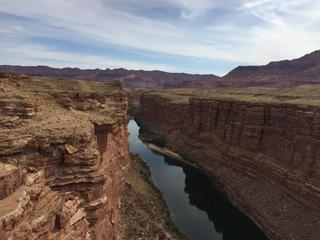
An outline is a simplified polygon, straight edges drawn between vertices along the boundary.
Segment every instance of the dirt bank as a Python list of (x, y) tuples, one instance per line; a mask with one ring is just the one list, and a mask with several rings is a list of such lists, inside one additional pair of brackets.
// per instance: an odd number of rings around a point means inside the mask
[(160, 191), (155, 186), (152, 181), (148, 167), (138, 155), (132, 155), (132, 166), (126, 178), (125, 184), (124, 195), (122, 198), (122, 220), (124, 229), (123, 230), (123, 240), (148, 240), (152, 239), (159, 240), (180, 240), (186, 239), (182, 234), (178, 232), (170, 218), (166, 203)]

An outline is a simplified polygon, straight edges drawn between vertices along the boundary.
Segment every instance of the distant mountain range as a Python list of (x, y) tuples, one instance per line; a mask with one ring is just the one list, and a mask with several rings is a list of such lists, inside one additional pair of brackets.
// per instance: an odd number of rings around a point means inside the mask
[(199, 74), (171, 73), (160, 71), (127, 70), (122, 68), (113, 70), (109, 69), (102, 70), (100, 69), (92, 69), (84, 70), (77, 68), (53, 68), (45, 66), (22, 66), (0, 65), (0, 72), (12, 72), (38, 76), (49, 76), (61, 78), (67, 78), (88, 79), (105, 81), (118, 80), (122, 81), (127, 87), (160, 88), (200, 87), (207, 86), (231, 86), (238, 87), (261, 86), (278, 86), (282, 87), (295, 86), (303, 84), (320, 84), (320, 50), (306, 55), (297, 59), (274, 62), (261, 66), (240, 66), (236, 68), (223, 77), (219, 77), (212, 74), (203, 75)]
[(304, 84), (320, 84), (320, 49), (304, 56), (300, 58), (292, 60), (288, 60), (273, 62), (263, 66), (241, 66), (236, 68), (229, 73), (223, 77), (224, 82), (229, 85), (244, 86), (294, 86)]
[(109, 81), (120, 80), (128, 87), (158, 88), (167, 88), (190, 87), (197, 87), (205, 85), (209, 85), (220, 79), (218, 76), (212, 75), (189, 74), (181, 73), (170, 73), (159, 71), (127, 70), (122, 68), (113, 70), (109, 69), (102, 70), (100, 69), (92, 69), (84, 70), (77, 68), (53, 68), (45, 66), (20, 66), (0, 65), (0, 72), (9, 72), (20, 73), (37, 76), (48, 76), (62, 78), (90, 79), (94, 80)]

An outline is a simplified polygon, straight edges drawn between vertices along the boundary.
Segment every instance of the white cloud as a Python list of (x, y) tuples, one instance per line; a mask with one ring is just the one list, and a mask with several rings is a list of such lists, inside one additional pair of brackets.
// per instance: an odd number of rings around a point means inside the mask
[(196, 0), (198, 1), (190, 0), (162, 0), (163, 2), (178, 6), (182, 8), (181, 16), (185, 19), (191, 19), (198, 16), (207, 11), (217, 6), (217, 5), (219, 1), (209, 0)]
[[(46, 22), (51, 25), (58, 27), (64, 27), (74, 31), (78, 32), (90, 40), (122, 45), (129, 47), (169, 54), (212, 59), (222, 59), (233, 60), (236, 55), (232, 51), (217, 49), (210, 44), (203, 43), (201, 39), (197, 42), (190, 38), (190, 31), (165, 22), (135, 16), (105, 8), (99, 10), (100, 2), (96, 0), (90, 1), (92, 6), (87, 5), (88, 1), (83, 0), (80, 2), (73, 0), (67, 2), (61, 0), (43, 1), (35, 7), (37, 0), (30, 0), (27, 8), (22, 9), (17, 6), (22, 5), (23, 0), (17, 0), (14, 2), (11, 1), (6, 4), (0, 5), (0, 9), (10, 13), (29, 17), (31, 16)], [(34, 34), (32, 30), (30, 34)]]
[(126, 68), (132, 70), (160, 70), (174, 72), (178, 70), (173, 67), (165, 64), (153, 64), (144, 62), (120, 60), (118, 59), (87, 54), (63, 52), (55, 50), (48, 49), (44, 47), (32, 44), (25, 44), (21, 42), (17, 41), (15, 42), (7, 43), (2, 50), (2, 57), (0, 60), (0, 64), (25, 65), (39, 65), (39, 60), (41, 60), (40, 65), (49, 65), (53, 67), (77, 67), (85, 69), (90, 67), (91, 69), (98, 68), (105, 69), (106, 67), (111, 68)]
[(285, 58), (293, 58), (301, 56), (320, 47), (320, 33), (317, 29), (319, 25), (319, 21), (320, 3), (315, 0), (261, 0), (259, 1), (253, 1), (244, 5), (245, 9), (257, 17), (263, 20), (266, 24), (261, 24), (252, 28), (247, 30), (248, 35), (247, 43), (250, 47), (249, 50), (258, 52), (260, 56), (266, 56), (266, 60), (268, 61)]
[[(200, 58), (208, 61), (217, 60), (233, 62), (242, 62), (246, 64), (263, 64), (273, 60), (298, 57), (306, 53), (320, 48), (320, 33), (318, 29), (320, 21), (320, 2), (316, 0), (231, 0), (224, 1), (210, 0), (160, 0), (156, 1), (138, 0), (131, 0), (129, 4), (162, 6), (166, 5), (178, 7), (186, 20), (198, 16), (205, 16), (208, 21), (199, 23), (194, 22), (190, 25), (188, 21), (181, 24), (181, 20), (165, 20), (135, 15), (126, 8), (115, 7), (115, 0), (52, 0), (48, 1), (36, 0), (14, 0), (1, 0), (0, 5), (0, 11), (29, 18), (36, 19), (39, 24), (29, 25), (18, 23), (7, 25), (0, 25), (0, 35), (8, 35), (12, 37), (37, 36), (52, 37), (73, 42), (85, 42), (92, 45), (99, 44), (116, 44), (127, 48), (131, 48), (158, 53)], [(168, 70), (168, 66), (153, 64), (148, 65), (138, 60), (137, 66), (131, 61), (120, 61), (116, 59), (106, 59), (100, 56), (84, 57), (78, 64), (85, 66), (112, 65), (112, 61), (133, 68), (147, 68), (160, 67)], [(57, 50), (47, 49), (43, 45), (42, 50), (36, 49), (37, 57), (45, 57), (63, 60), (64, 57), (71, 63), (74, 56), (70, 53), (63, 53), (69, 55), (62, 55), (61, 51), (56, 55), (52, 54)], [(227, 8), (233, 10), (233, 15), (228, 17), (220, 16), (219, 22), (207, 15), (209, 10), (215, 8)], [(20, 46), (16, 51), (22, 51), (26, 62), (28, 53), (32, 59), (32, 45), (29, 45), (29, 52), (24, 51)], [(1, 52), (9, 51), (3, 43), (0, 47)], [(118, 0), (118, 4), (128, 2), (128, 0)], [(7, 59), (2, 55), (0, 59), (4, 63)]]

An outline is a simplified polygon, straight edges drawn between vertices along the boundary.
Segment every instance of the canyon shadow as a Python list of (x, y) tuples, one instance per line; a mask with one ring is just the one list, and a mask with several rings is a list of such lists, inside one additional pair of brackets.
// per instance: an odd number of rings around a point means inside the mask
[(149, 149), (139, 138), (139, 127), (135, 121), (131, 120), (128, 125), (129, 134), (129, 144), (131, 153), (140, 155), (142, 159), (146, 162), (151, 172), (153, 180), (155, 184), (163, 194), (166, 201), (172, 218), (175, 224), (189, 239), (196, 240), (263, 240), (267, 239), (264, 234), (247, 216), (243, 214), (229, 202), (227, 198), (215, 187), (211, 179), (199, 170), (196, 169), (172, 159), (166, 157)]

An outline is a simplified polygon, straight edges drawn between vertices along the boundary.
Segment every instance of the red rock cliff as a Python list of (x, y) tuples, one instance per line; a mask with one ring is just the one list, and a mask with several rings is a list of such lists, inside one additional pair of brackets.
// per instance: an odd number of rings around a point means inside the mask
[(127, 168), (129, 164), (127, 136), (127, 96), (119, 86), (109, 84), (70, 80), (60, 80), (45, 78), (30, 78), (25, 76), (8, 74), (2, 74), (0, 80), (0, 160), (2, 164), (0, 168), (0, 234), (5, 239), (121, 239), (121, 231), (119, 226), (120, 214), (120, 197)]
[(320, 235), (320, 213), (319, 142), (320, 136), (319, 127), (320, 107), (308, 105), (281, 103), (277, 101), (249, 101), (227, 98), (200, 98), (194, 97), (176, 104), (170, 104), (176, 100), (164, 94), (151, 93), (141, 97), (141, 109), (139, 115), (139, 120), (153, 131), (166, 135), (169, 146), (195, 162), (208, 174), (212, 177), (220, 188), (227, 193), (231, 201), (258, 224), (270, 239), (318, 239)]

